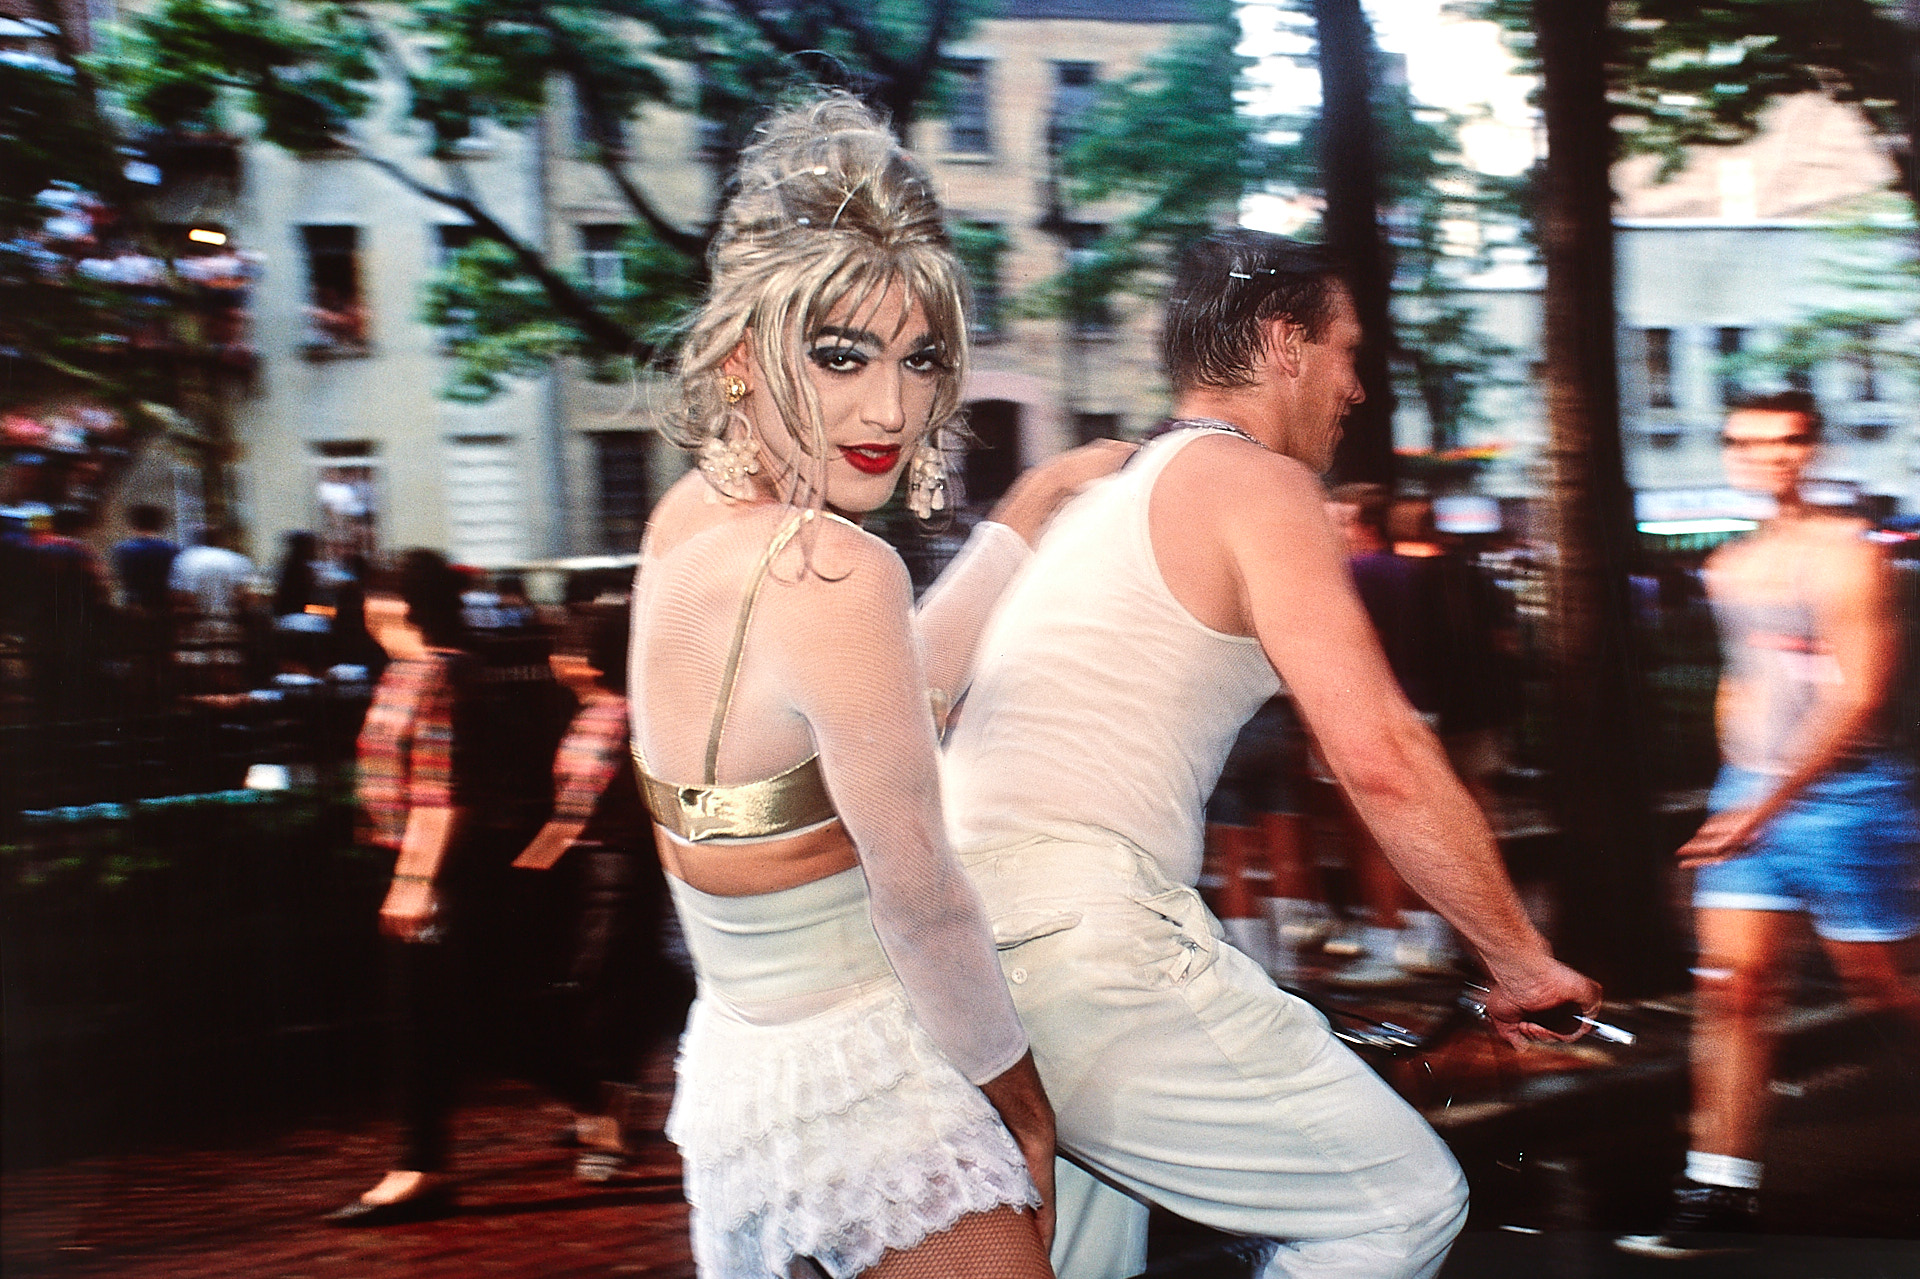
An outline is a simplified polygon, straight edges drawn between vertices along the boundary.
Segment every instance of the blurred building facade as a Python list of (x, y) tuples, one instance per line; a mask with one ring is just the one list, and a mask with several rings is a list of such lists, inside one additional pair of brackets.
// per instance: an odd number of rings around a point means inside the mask
[[(1020, 470), (1085, 438), (1145, 428), (1164, 411), (1168, 399), (1156, 354), (1157, 308), (1119, 299), (1108, 312), (1077, 320), (1031, 314), (1016, 304), (1055, 277), (1121, 213), (1119, 205), (1063, 208), (1054, 168), (1058, 148), (1101, 82), (1130, 74), (1201, 19), (1188, 0), (1003, 0), (997, 15), (982, 19), (946, 51), (957, 84), (946, 118), (917, 121), (908, 142), (934, 173), (952, 225), (969, 246), (977, 299), (973, 371), (963, 391), (970, 427), (979, 442), (966, 456), (965, 492), (981, 505), (997, 498)], [(594, 383), (572, 370), (562, 379), (565, 545), (573, 552), (632, 550), (648, 503), (684, 467), (680, 453), (652, 430), (648, 385)], [(590, 256), (614, 243), (631, 213), (603, 171), (584, 158), (570, 102), (557, 101), (546, 122), (552, 193), (550, 242)], [(716, 176), (700, 163), (700, 121), (651, 109), (631, 129), (632, 160), (644, 164), (647, 189), (680, 225), (692, 226), (709, 213)]]
[[(232, 514), (255, 553), (266, 553), (287, 529), (318, 529), (337, 549), (379, 553), (417, 544), (444, 547), (455, 559), (483, 566), (634, 549), (649, 505), (686, 463), (654, 430), (658, 389), (642, 381), (594, 382), (570, 362), (477, 405), (442, 396), (450, 365), (441, 332), (422, 316), (423, 288), (473, 233), (459, 214), (414, 192), (349, 151), (297, 154), (243, 140), (208, 139), (201, 148), (224, 149), (234, 180), (217, 186), (169, 169), (155, 200), (159, 221), (216, 232), (256, 256), (247, 324), (257, 370), (230, 413)], [(964, 395), (981, 444), (966, 465), (969, 496), (989, 502), (1026, 466), (1084, 437), (1148, 426), (1167, 402), (1155, 355), (1153, 308), (1125, 302), (1078, 322), (1017, 312), (1012, 301), (1057, 273), (1120, 212), (1114, 207), (1063, 210), (1054, 179), (1056, 148), (1100, 81), (1129, 73), (1199, 17), (1185, 0), (1009, 0), (948, 51), (960, 88), (947, 118), (918, 122), (909, 142), (934, 171), (954, 222), (966, 224), (981, 302), (975, 368)], [(537, 124), (513, 131), (478, 122), (450, 165), (430, 162), (422, 125), (408, 118), (401, 84), (386, 81), (355, 133), (368, 150), (439, 185), (461, 184), (514, 234), (590, 284), (621, 268), (617, 244), (634, 214), (589, 152), (580, 113), (561, 84)], [(666, 217), (689, 229), (710, 217), (718, 177), (705, 161), (700, 119), (650, 106), (625, 124), (625, 162)]]
[[(1912, 255), (1913, 221), (1892, 185), (1896, 171), (1857, 112), (1816, 94), (1777, 102), (1761, 134), (1743, 146), (1696, 149), (1679, 173), (1661, 182), (1656, 157), (1634, 157), (1614, 170), (1621, 414), (1629, 482), (1640, 496), (1643, 519), (1730, 518), (1745, 508), (1724, 486), (1718, 441), (1727, 406), (1743, 394), (1800, 386), (1816, 393), (1830, 424), (1817, 475), (1831, 501), (1855, 500), (1873, 512), (1920, 510), (1920, 383), (1911, 356), (1920, 350), (1920, 280), (1897, 266)], [(1503, 449), (1482, 485), (1497, 496), (1521, 497), (1542, 491), (1547, 411), (1533, 369), (1540, 358), (1541, 284), (1537, 265), (1517, 259), (1473, 278), (1463, 289), (1482, 329), (1514, 351), (1503, 371), (1509, 384), (1484, 392), (1481, 440)], [(1907, 362), (1872, 354), (1874, 346), (1905, 348)]]

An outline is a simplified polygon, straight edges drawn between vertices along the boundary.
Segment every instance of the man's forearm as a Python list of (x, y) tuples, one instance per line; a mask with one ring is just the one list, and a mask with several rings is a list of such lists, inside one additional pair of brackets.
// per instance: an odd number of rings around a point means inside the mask
[(1348, 795), (1392, 865), (1407, 884), (1453, 924), (1479, 954), (1497, 980), (1517, 979), (1551, 958), (1550, 948), (1529, 920), (1507, 874), (1488, 822), (1449, 766), (1436, 738), (1424, 729), (1404, 734), (1397, 744), (1401, 764), (1393, 773), (1355, 778)]

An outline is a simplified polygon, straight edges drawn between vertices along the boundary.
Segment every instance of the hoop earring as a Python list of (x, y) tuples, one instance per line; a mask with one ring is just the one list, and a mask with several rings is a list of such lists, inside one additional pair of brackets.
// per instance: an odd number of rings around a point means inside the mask
[(736, 375), (725, 375), (722, 380), (723, 395), (728, 405), (736, 404), (744, 398), (750, 389), (747, 383), (743, 378)]
[(906, 503), (910, 511), (922, 521), (930, 519), (934, 512), (946, 510), (948, 503), (948, 479), (945, 453), (936, 445), (937, 432), (930, 432), (917, 447), (909, 464)]
[(740, 420), (741, 430), (738, 436), (729, 439), (727, 430), (712, 436), (702, 443), (698, 451), (697, 464), (709, 483), (723, 495), (736, 500), (748, 500), (756, 494), (750, 478), (761, 470), (758, 449), (743, 416), (737, 413), (729, 414), (729, 420)]

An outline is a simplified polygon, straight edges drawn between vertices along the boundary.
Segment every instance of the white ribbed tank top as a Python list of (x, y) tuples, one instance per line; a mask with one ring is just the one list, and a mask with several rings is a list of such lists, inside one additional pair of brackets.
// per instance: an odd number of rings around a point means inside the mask
[(1177, 601), (1160, 573), (1149, 536), (1149, 499), (1158, 476), (1181, 449), (1208, 431), (1183, 428), (1152, 442), (1123, 470), (1090, 489), (1059, 513), (1034, 556), (1010, 585), (981, 641), (974, 679), (946, 753), (942, 776), (949, 825), (961, 853), (1043, 834), (1065, 839), (1121, 837), (1153, 855), (1170, 882), (1193, 885), (1200, 871), (1204, 830), (1203, 808), (1241, 725), (1281, 686), (1257, 639), (1220, 633), (1201, 624)]

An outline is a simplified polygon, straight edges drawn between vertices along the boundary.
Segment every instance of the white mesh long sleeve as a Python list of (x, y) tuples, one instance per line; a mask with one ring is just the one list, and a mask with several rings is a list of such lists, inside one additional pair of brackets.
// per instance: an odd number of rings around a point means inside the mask
[(922, 597), (914, 618), (926, 658), (928, 685), (947, 706), (958, 700), (971, 674), (977, 642), (1003, 589), (1032, 555), (1026, 540), (1005, 525), (989, 521), (978, 524), (962, 549)]
[[(1028, 1046), (999, 967), (982, 903), (947, 842), (939, 792), (935, 733), (905, 567), (886, 544), (849, 526), (821, 520), (778, 559), (762, 590), (745, 646), (717, 769), (721, 784), (771, 777), (818, 749), (828, 790), (860, 857), (869, 885), (874, 928), (920, 1022), (959, 1071), (976, 1084), (995, 1077), (1017, 1062)], [(636, 602), (634, 730), (652, 772), (672, 782), (697, 782), (719, 680), (748, 575), (778, 526), (778, 511), (708, 531), (644, 565)], [(958, 599), (942, 630), (958, 626)], [(735, 847), (728, 854), (751, 856), (750, 847)]]

